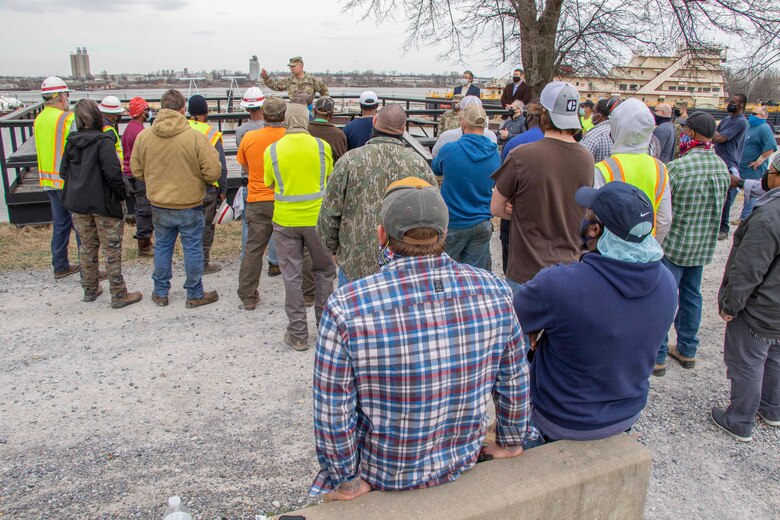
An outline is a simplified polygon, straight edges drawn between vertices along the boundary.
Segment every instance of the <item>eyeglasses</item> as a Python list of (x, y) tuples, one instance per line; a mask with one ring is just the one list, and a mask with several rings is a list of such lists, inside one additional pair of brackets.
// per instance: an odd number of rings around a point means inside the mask
[(759, 116), (757, 117), (762, 117), (765, 115), (762, 113), (751, 112), (753, 113), (750, 115)]

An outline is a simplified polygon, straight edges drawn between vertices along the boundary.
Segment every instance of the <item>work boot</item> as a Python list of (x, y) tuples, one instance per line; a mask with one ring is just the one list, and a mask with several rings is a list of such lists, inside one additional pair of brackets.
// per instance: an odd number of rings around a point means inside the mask
[(54, 276), (55, 280), (63, 279), (67, 277), (80, 271), (80, 266), (77, 264), (71, 264), (66, 270), (62, 271), (55, 271)]
[(212, 262), (207, 262), (204, 267), (203, 272), (204, 275), (209, 274), (215, 273), (221, 270), (223, 268), (220, 264)]
[(94, 291), (89, 291), (85, 290), (83, 299), (81, 300), (84, 302), (94, 302), (103, 292), (102, 287), (98, 286), (97, 290), (93, 292)]
[(298, 351), (304, 351), (308, 350), (307, 341), (303, 340), (295, 340), (290, 336), (289, 332), (285, 332), (284, 338), (284, 342), (295, 350)]
[(101, 281), (107, 280), (107, 272), (103, 270), (99, 270), (98, 273), (98, 280)]
[(653, 369), (652, 375), (656, 377), (663, 377), (666, 373), (666, 364), (655, 364), (654, 371)]
[(136, 292), (126, 292), (124, 296), (120, 297), (112, 297), (111, 306), (114, 309), (119, 309), (138, 302), (142, 300), (142, 293), (138, 291)]
[(267, 273), (269, 277), (273, 277), (278, 276), (282, 273), (278, 265), (270, 264), (269, 262)]
[(729, 235), (729, 232), (727, 231), (723, 232), (722, 230), (721, 232), (719, 232), (717, 240), (720, 241), (722, 241), (728, 239)]
[(168, 296), (157, 296), (157, 295), (153, 293), (151, 298), (152, 300), (157, 306), (162, 307), (168, 306), (169, 302)]
[(148, 238), (143, 239), (137, 239), (138, 243), (138, 257), (154, 257), (154, 251), (153, 247), (152, 240)]
[(196, 299), (186, 299), (186, 308), (195, 308), (206, 305), (216, 302), (219, 298), (216, 290), (212, 291), (204, 292), (203, 297)]
[(690, 357), (684, 356), (678, 352), (675, 345), (669, 345), (668, 350), (668, 355), (675, 359), (683, 368), (687, 369), (691, 369), (695, 367), (695, 357)]

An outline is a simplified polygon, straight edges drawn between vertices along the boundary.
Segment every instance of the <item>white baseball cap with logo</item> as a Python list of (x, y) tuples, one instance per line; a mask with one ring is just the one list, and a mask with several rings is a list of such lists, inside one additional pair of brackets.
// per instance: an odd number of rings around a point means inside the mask
[(563, 130), (574, 129), (581, 129), (581, 125), (578, 114), (580, 98), (579, 93), (575, 87), (568, 82), (555, 81), (546, 85), (541, 93), (540, 100), (544, 108), (548, 110), (552, 121), (556, 128)]
[(359, 104), (367, 106), (374, 106), (379, 104), (379, 98), (375, 92), (371, 91), (364, 91), (359, 98)]

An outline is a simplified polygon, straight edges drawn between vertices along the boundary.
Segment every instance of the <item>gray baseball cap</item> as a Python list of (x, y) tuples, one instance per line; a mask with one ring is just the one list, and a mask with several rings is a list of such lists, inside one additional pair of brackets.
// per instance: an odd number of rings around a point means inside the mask
[[(445, 236), (448, 224), (448, 209), (437, 188), (423, 180), (415, 177), (407, 177), (390, 184), (386, 189), (381, 208), (382, 223), (387, 234), (394, 239), (409, 244), (432, 244), (437, 242)], [(404, 237), (405, 232), (418, 228), (431, 228), (438, 232), (438, 237), (434, 239), (420, 240)]]
[(575, 87), (568, 82), (555, 81), (546, 85), (543, 90), (540, 97), (541, 104), (549, 113), (552, 121), (556, 128), (561, 130), (574, 129), (581, 129), (581, 125), (578, 114), (580, 99), (579, 93)]

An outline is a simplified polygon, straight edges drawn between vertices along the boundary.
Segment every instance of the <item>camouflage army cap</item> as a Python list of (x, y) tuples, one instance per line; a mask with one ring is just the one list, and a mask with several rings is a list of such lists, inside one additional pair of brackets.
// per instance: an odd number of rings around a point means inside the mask
[[(448, 209), (438, 189), (421, 179), (414, 177), (407, 177), (392, 183), (387, 187), (381, 206), (381, 213), (382, 223), (387, 234), (398, 241), (410, 244), (433, 244), (444, 238), (448, 226), (449, 218)], [(430, 228), (435, 230), (438, 236), (431, 239), (415, 239), (403, 236), (409, 231), (418, 228)]]
[(296, 56), (289, 59), (289, 61), (288, 66), (292, 66), (297, 64), (298, 63), (303, 63), (303, 60), (301, 56)]
[(286, 110), (286, 102), (281, 97), (275, 96), (271, 96), (265, 99), (263, 106), (263, 110), (266, 115), (271, 116), (280, 116), (284, 114)]
[(328, 96), (320, 96), (314, 103), (314, 111), (318, 113), (329, 114), (333, 112), (335, 108), (335, 103), (333, 99)]

